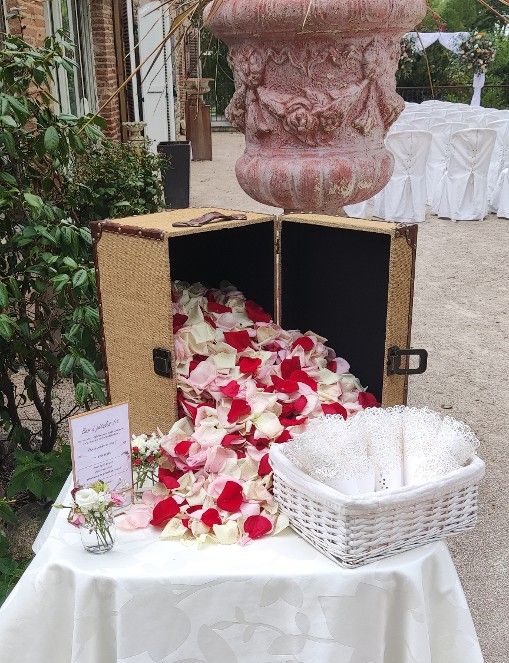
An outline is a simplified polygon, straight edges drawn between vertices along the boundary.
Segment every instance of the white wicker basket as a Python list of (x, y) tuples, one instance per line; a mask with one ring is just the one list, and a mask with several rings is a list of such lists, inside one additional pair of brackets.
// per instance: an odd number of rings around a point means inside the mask
[(356, 496), (347, 496), (308, 476), (287, 459), (278, 446), (273, 445), (270, 451), (270, 459), (274, 472), (274, 494), (283, 512), (289, 517), (292, 528), (322, 553), (342, 566), (351, 568), (364, 565), (472, 528), (476, 522), (478, 486), (484, 474), (484, 463), (477, 455), (468, 465), (426, 484)]

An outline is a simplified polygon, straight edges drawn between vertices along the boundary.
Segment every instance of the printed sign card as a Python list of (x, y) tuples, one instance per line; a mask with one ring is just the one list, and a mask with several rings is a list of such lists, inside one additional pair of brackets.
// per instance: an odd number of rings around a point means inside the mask
[(132, 500), (133, 478), (131, 460), (131, 450), (128, 403), (101, 408), (87, 413), (71, 417), (69, 421), (72, 456), (74, 486), (86, 487), (99, 480), (105, 481), (111, 490), (121, 493), (125, 496), (124, 506), (129, 505)]

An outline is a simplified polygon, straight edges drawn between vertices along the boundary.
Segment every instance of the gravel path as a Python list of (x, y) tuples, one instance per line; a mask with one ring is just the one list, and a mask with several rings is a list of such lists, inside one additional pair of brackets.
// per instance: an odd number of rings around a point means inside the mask
[[(506, 663), (509, 659), (509, 540), (508, 479), (509, 383), (507, 379), (509, 339), (508, 303), (509, 275), (508, 247), (509, 221), (491, 217), (485, 221), (455, 223), (430, 217), (420, 228), (417, 262), (413, 333), (413, 347), (425, 347), (431, 355), (426, 375), (412, 378), (410, 386), (410, 405), (427, 405), (468, 422), (477, 432), (482, 442), (481, 454), (487, 464), (487, 476), (481, 492), (480, 522), (474, 532), (451, 539), (450, 546), (462, 579), (487, 663)], [(233, 133), (214, 133), (214, 162), (192, 163), (192, 206), (218, 206), (255, 211), (274, 211), (251, 200), (238, 186), (234, 173), (234, 164), (243, 149), (243, 136)]]

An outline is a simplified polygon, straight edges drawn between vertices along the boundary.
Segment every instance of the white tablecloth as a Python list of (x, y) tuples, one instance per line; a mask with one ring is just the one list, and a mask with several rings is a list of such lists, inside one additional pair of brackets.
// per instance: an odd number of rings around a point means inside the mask
[(444, 543), (430, 545), (356, 570), (345, 570), (332, 563), (291, 532), (257, 541), (248, 546), (210, 546), (200, 550), (175, 542), (161, 542), (154, 530), (121, 533), (115, 550), (100, 557), (84, 552), (78, 531), (66, 523), (66, 512), (60, 511), (47, 530), (38, 554), (0, 611), (0, 663), (415, 663), (477, 663), (483, 661), (470, 615), (452, 560)]

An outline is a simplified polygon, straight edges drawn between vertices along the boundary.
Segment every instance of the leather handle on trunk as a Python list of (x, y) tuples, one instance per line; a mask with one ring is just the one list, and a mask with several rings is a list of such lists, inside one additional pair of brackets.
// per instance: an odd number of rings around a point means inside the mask
[(173, 223), (173, 227), (191, 227), (189, 228), (202, 227), (214, 223), (235, 220), (247, 220), (247, 216), (244, 214), (234, 214), (228, 215), (217, 211), (213, 211), (205, 214), (200, 217), (186, 221), (180, 221)]

